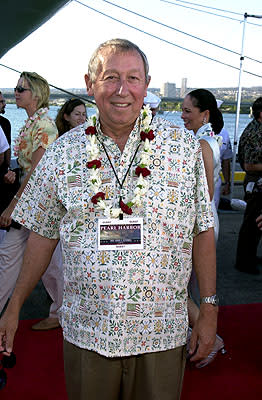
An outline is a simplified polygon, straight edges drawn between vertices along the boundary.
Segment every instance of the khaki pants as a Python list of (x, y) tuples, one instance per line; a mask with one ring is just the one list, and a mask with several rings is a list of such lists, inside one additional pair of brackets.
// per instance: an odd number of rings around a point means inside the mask
[(148, 353), (135, 356), (108, 358), (100, 355), (94, 352), (82, 349), (64, 340), (64, 354), (65, 372), (67, 391), (69, 400), (179, 400), (181, 392), (185, 365), (185, 345), (176, 349), (153, 353)]

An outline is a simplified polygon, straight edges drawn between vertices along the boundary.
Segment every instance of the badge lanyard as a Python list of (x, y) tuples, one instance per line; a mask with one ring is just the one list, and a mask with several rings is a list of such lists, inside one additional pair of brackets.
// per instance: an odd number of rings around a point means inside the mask
[[(120, 208), (120, 202), (122, 201), (123, 191), (123, 186), (131, 167), (133, 163), (139, 148), (141, 143), (141, 141), (140, 141), (133, 156), (126, 173), (122, 181), (122, 184), (120, 181), (113, 165), (107, 151), (105, 146), (103, 142), (100, 142), (107, 157), (112, 169), (115, 176), (118, 184), (120, 188), (120, 192), (119, 205)], [(119, 216), (119, 219), (122, 220), (123, 218), (123, 214), (122, 212)]]

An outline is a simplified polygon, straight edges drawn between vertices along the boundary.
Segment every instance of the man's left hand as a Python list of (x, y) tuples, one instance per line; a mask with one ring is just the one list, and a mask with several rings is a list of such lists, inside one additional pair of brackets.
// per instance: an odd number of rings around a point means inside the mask
[(217, 325), (217, 318), (218, 308), (210, 304), (201, 304), (200, 309), (200, 314), (198, 319), (193, 328), (190, 343), (190, 348), (189, 353), (191, 356), (190, 361), (194, 362), (203, 360), (209, 355), (213, 348), (215, 341), (216, 337)]

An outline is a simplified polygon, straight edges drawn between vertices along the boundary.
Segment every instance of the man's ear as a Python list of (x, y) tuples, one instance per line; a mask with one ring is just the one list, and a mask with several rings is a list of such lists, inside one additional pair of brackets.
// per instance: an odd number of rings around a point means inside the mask
[(93, 87), (92, 83), (88, 74), (85, 74), (84, 77), (86, 85), (87, 90), (87, 94), (90, 96), (93, 96), (94, 94)]
[(144, 97), (148, 96), (147, 95), (147, 90), (151, 80), (151, 76), (149, 75), (148, 74), (147, 84), (146, 85)]

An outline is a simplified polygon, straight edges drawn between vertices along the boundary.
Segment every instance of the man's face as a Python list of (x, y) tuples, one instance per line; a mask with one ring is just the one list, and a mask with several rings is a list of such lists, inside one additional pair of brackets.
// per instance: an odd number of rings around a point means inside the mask
[(146, 92), (148, 84), (146, 81), (143, 61), (140, 55), (136, 51), (124, 52), (126, 53), (118, 52), (114, 53), (111, 49), (106, 49), (100, 56), (102, 60), (95, 83), (91, 83), (86, 75), (86, 81), (89, 95), (94, 95), (99, 111), (101, 125), (104, 133), (107, 133), (107, 130), (120, 132), (123, 129), (129, 128), (132, 130), (134, 123), (140, 112)]
[(5, 113), (5, 109), (6, 103), (4, 98), (2, 94), (0, 94), (0, 114), (4, 114)]

